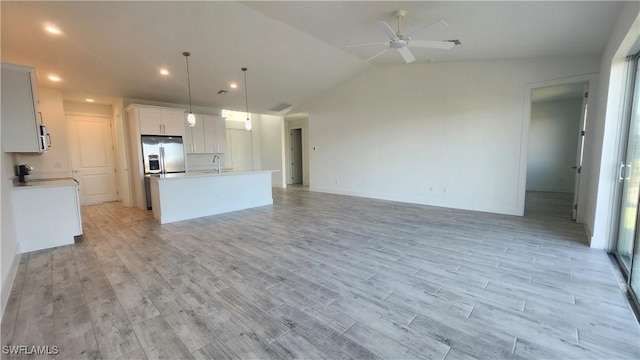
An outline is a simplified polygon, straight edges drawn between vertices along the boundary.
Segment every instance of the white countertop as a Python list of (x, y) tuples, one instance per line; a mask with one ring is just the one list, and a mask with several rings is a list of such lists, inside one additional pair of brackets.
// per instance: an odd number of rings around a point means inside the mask
[(54, 179), (32, 179), (24, 183), (20, 183), (18, 182), (14, 183), (13, 189), (24, 189), (46, 187), (73, 186), (77, 186), (79, 184), (72, 178), (56, 178)]
[(217, 171), (193, 171), (185, 173), (179, 173), (167, 174), (152, 176), (152, 179), (155, 178), (159, 180), (167, 180), (184, 179), (202, 177), (213, 177), (228, 176), (245, 175), (263, 173), (272, 173), (280, 170), (261, 170), (259, 171), (224, 171), (220, 174), (217, 173)]

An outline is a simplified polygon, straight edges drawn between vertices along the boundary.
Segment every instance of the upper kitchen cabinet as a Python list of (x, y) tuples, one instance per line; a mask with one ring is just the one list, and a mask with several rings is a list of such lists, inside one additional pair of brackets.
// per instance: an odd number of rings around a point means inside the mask
[(131, 109), (135, 112), (139, 123), (140, 134), (147, 135), (163, 135), (184, 136), (185, 134), (184, 121), (184, 110), (180, 109), (165, 108), (152, 106), (130, 105)]
[(196, 119), (196, 124), (192, 127), (188, 126), (185, 115), (185, 131), (186, 133), (184, 145), (188, 153), (204, 153), (205, 151), (204, 115), (194, 114)]
[(225, 120), (223, 117), (212, 115), (206, 115), (196, 114), (196, 125), (193, 127), (186, 126), (185, 128), (187, 135), (186, 137), (188, 142), (186, 143), (190, 153), (225, 153), (227, 148), (226, 131), (226, 125)]
[(35, 69), (27, 66), (1, 63), (1, 115), (2, 137), (2, 151), (7, 152), (34, 153), (41, 153), (47, 150), (47, 136), (38, 119), (37, 100), (35, 90)]
[[(225, 153), (227, 148), (226, 127), (226, 122), (224, 118), (219, 116), (210, 116), (210, 120), (204, 122), (205, 130), (205, 147), (207, 152), (218, 153)], [(212, 136), (213, 130), (215, 128), (215, 135)]]

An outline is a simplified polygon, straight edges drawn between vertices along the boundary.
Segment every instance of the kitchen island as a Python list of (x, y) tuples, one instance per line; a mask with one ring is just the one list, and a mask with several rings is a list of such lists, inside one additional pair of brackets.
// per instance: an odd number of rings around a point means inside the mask
[(216, 172), (193, 172), (177, 174), (167, 174), (150, 178), (152, 208), (154, 217), (162, 224), (262, 206), (273, 204), (271, 175), (275, 171), (269, 170), (267, 171), (233, 172), (224, 172), (220, 174)]

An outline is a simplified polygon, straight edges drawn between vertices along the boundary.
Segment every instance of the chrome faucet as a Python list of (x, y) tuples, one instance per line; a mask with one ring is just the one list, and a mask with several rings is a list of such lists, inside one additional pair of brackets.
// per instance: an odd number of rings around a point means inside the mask
[(221, 165), (220, 158), (216, 153), (213, 157), (213, 163), (216, 164), (216, 160), (218, 160), (217, 163), (217, 173), (220, 174), (221, 172)]

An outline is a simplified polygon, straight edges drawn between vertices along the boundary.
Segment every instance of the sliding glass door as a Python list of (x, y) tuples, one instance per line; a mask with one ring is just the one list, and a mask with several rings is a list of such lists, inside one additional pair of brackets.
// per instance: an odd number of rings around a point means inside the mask
[(623, 144), (621, 161), (618, 170), (619, 189), (621, 193), (619, 206), (617, 234), (616, 238), (617, 242), (613, 250), (627, 277), (627, 283), (636, 301), (640, 298), (640, 217), (638, 213), (638, 207), (640, 200), (640, 68), (638, 64), (639, 55), (637, 54), (628, 59), (628, 79), (624, 108), (624, 123), (623, 128), (628, 130)]
[[(631, 259), (630, 264), (630, 286), (636, 298), (640, 300), (640, 232), (636, 231), (634, 238), (636, 244), (625, 244), (623, 251), (627, 252), (627, 251), (631, 250), (630, 255)], [(631, 126), (633, 129), (635, 123), (635, 131), (638, 131), (640, 120), (640, 66), (638, 66), (638, 56), (635, 56), (635, 81), (631, 112), (629, 117)], [(636, 185), (635, 189), (637, 193), (640, 187)], [(640, 139), (640, 135), (636, 133), (635, 137)], [(636, 165), (640, 167), (640, 163)], [(638, 159), (639, 155), (635, 157)]]
[(629, 83), (625, 117), (628, 122), (628, 131), (625, 155), (620, 164), (618, 176), (622, 186), (622, 198), (621, 196), (617, 242), (615, 252), (628, 274), (631, 266), (637, 222), (640, 185), (640, 119), (638, 116), (638, 98), (640, 81), (636, 81), (638, 68), (637, 65), (637, 56), (629, 61), (630, 68), (629, 75)]

